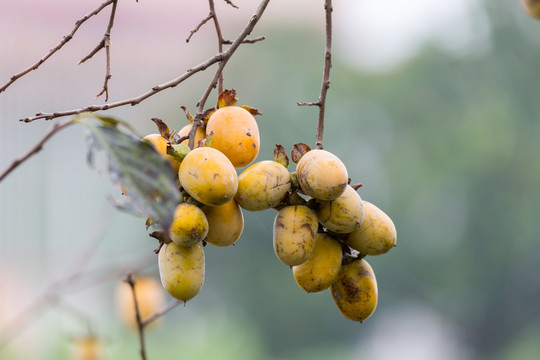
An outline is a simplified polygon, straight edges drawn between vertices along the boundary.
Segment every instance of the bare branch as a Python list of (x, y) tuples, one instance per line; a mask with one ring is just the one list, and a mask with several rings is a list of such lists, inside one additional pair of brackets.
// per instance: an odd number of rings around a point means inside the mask
[(318, 101), (316, 102), (297, 102), (297, 105), (300, 106), (320, 106), (320, 102)]
[(202, 114), (204, 110), (204, 106), (207, 99), (211, 91), (216, 85), (221, 74), (226, 64), (232, 55), (243, 41), (252, 31), (255, 26), (264, 12), (265, 9), (269, 2), (269, 0), (263, 0), (260, 4), (255, 13), (253, 14), (248, 23), (236, 39), (226, 51), (222, 53), (223, 57), (221, 61), (213, 79), (209, 85), (203, 96), (199, 101), (197, 105), (198, 107), (198, 114)]
[(111, 41), (107, 40), (107, 45), (105, 45), (106, 53), (106, 73), (103, 87), (101, 91), (96, 95), (95, 100), (96, 100), (102, 95), (105, 93), (105, 102), (107, 102), (109, 98), (108, 83), (108, 82), (112, 76), (111, 74), (110, 65), (110, 42)]
[[(128, 266), (117, 267), (117, 263), (105, 264), (91, 270), (83, 271), (83, 269), (92, 257), (93, 257), (98, 246), (104, 238), (102, 235), (106, 226), (102, 218), (94, 226), (95, 231), (83, 243), (87, 244), (85, 249), (81, 252), (73, 264), (76, 265), (76, 271), (71, 273), (66, 268), (66, 271), (69, 275), (49, 285), (42, 294), (21, 311), (12, 318), (4, 327), (0, 328), (0, 349), (6, 346), (29, 326), (39, 320), (40, 316), (53, 305), (58, 304), (66, 293), (97, 285), (102, 285), (104, 281), (108, 281), (112, 279), (116, 280), (128, 273), (135, 273), (151, 266), (155, 266), (155, 256), (147, 257), (140, 259)], [(110, 216), (105, 218), (110, 220)]]
[(102, 49), (105, 48), (106, 56), (106, 73), (103, 87), (100, 93), (96, 96), (96, 100), (103, 94), (105, 93), (105, 102), (107, 102), (109, 97), (108, 88), (108, 80), (112, 77), (110, 67), (110, 47), (111, 43), (110, 38), (111, 31), (114, 24), (114, 20), (118, 1), (116, 0), (112, 0), (113, 4), (110, 16), (108, 25), (102, 40), (98, 44), (89, 54), (78, 62), (78, 66), (79, 65), (93, 57), (94, 55)]
[(218, 54), (204, 62), (188, 70), (183, 74), (176, 78), (168, 82), (155, 86), (150, 90), (142, 94), (137, 97), (123, 100), (112, 103), (100, 105), (91, 105), (83, 108), (51, 113), (45, 113), (41, 112), (32, 117), (29, 117), (19, 120), (23, 122), (31, 122), (40, 119), (50, 120), (61, 117), (76, 115), (85, 112), (92, 112), (109, 110), (110, 109), (127, 105), (135, 106), (146, 99), (166, 89), (174, 87), (198, 72), (206, 70), (210, 66), (221, 60), (224, 54)]
[(205, 94), (198, 104), (202, 109), (211, 91), (215, 86), (220, 75), (226, 63), (239, 46), (251, 32), (263, 13), (270, 0), (263, 0), (254, 14), (250, 19), (247, 25), (230, 47), (225, 52), (217, 54), (204, 62), (188, 70), (183, 74), (176, 78), (168, 82), (155, 86), (150, 90), (142, 94), (137, 97), (102, 105), (90, 105), (83, 108), (71, 110), (48, 113), (39, 112), (34, 116), (21, 119), (18, 121), (27, 122), (31, 122), (40, 119), (50, 120), (61, 117), (76, 115), (85, 112), (90, 112), (103, 111), (122, 106), (129, 105), (134, 106), (148, 98), (166, 89), (175, 87), (196, 73), (206, 70), (210, 66), (218, 62), (223, 61), (217, 71), (215, 76)]
[(61, 41), (44, 56), (41, 59), (31, 66), (12, 76), (9, 81), (0, 88), (0, 93), (4, 91), (12, 84), (17, 80), (33, 70), (35, 70), (56, 52), (62, 48), (66, 43), (72, 39), (74, 35), (82, 24), (93, 16), (96, 15), (109, 5), (117, 0), (107, 0), (97, 8), (91, 12), (87, 14), (76, 22), (73, 30), (68, 34), (63, 37)]
[(45, 142), (55, 134), (61, 130), (74, 123), (72, 121), (68, 121), (63, 123), (56, 123), (45, 135), (39, 142), (22, 157), (13, 161), (11, 165), (0, 175), (0, 182), (10, 173), (22, 163), (35, 154), (41, 150)]
[(144, 327), (142, 323), (141, 317), (138, 304), (138, 301), (135, 289), (135, 282), (133, 279), (131, 274), (128, 274), (125, 280), (130, 286), (132, 290), (134, 303), (137, 326), (139, 335), (140, 347), (140, 352), (142, 360), (147, 360), (146, 353), (145, 343), (144, 336)]
[[(253, 44), (257, 42), (265, 40), (266, 38), (265, 36), (261, 36), (253, 39), (246, 39), (242, 41), (242, 44)], [(228, 45), (232, 44), (232, 41), (228, 40), (223, 40), (223, 44)]]
[(211, 19), (214, 17), (214, 13), (210, 12), (210, 14), (198, 24), (195, 28), (190, 31), (190, 34), (186, 40), (186, 43), (188, 43), (191, 39), (194, 34), (206, 23)]
[[(224, 41), (219, 23), (216, 13), (215, 9), (214, 2), (213, 0), (209, 0), (209, 5), (211, 13), (214, 14), (213, 18), (217, 36), (218, 38), (218, 52), (221, 53), (223, 52), (223, 45)], [(223, 74), (221, 73), (218, 80), (218, 93), (221, 93), (223, 90)]]
[[(210, 94), (222, 77), (222, 72), (226, 64), (232, 55), (251, 32), (264, 12), (270, 0), (262, 0), (256, 11), (252, 16), (246, 26), (227, 50), (221, 53), (222, 55), (222, 59), (220, 59), (220, 63), (212, 80), (201, 98), (197, 104), (198, 110), (189, 134), (189, 140), (188, 145), (190, 149), (193, 149), (196, 130), (201, 124), (205, 104)], [(216, 17), (214, 15), (216, 29), (218, 36), (220, 49), (221, 49), (223, 40), (221, 35), (221, 31)], [(213, 0), (209, 0), (209, 4), (212, 10), (214, 5)]]
[(321, 89), (319, 98), (317, 102), (302, 102), (296, 103), (300, 106), (319, 106), (319, 111), (316, 144), (316, 149), (323, 149), (324, 118), (325, 109), (327, 93), (330, 83), (331, 56), (332, 40), (332, 16), (331, 16), (333, 9), (332, 4), (332, 0), (325, 0), (326, 28), (326, 45), (324, 61), (324, 68)]

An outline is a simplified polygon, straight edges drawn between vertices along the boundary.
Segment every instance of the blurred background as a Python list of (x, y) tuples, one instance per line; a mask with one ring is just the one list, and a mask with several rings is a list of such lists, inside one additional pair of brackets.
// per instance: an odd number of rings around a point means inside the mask
[[(245, 232), (233, 248), (206, 247), (206, 281), (198, 297), (168, 313), (160, 324), (146, 333), (149, 359), (426, 359), (538, 359), (540, 355), (540, 286), (539, 275), (540, 159), (540, 22), (527, 17), (518, 1), (341, 0), (334, 2), (334, 42), (331, 84), (327, 100), (325, 148), (342, 158), (354, 183), (364, 183), (359, 195), (380, 207), (394, 220), (398, 234), (397, 247), (384, 256), (367, 258), (377, 276), (380, 300), (375, 314), (360, 325), (340, 316), (328, 292), (307, 295), (296, 284), (289, 268), (277, 261), (272, 248), (272, 225), (275, 212), (245, 213)], [(142, 219), (117, 211), (106, 198), (120, 193), (86, 163), (85, 133), (75, 125), (55, 135), (36, 156), (27, 161), (0, 183), (0, 359), (70, 359), (74, 340), (91, 332), (102, 339), (107, 359), (137, 359), (138, 336), (122, 323), (115, 307), (115, 288), (129, 272), (158, 277), (154, 240), (149, 238)], [(297, 101), (316, 101), (320, 90), (324, 47), (324, 2), (272, 0), (251, 37), (266, 35), (266, 41), (241, 46), (224, 70), (225, 88), (236, 88), (239, 102), (259, 109), (264, 114), (258, 118), (262, 145), (258, 160), (272, 159), (274, 144), (283, 144), (288, 151), (296, 141), (314, 145), (317, 109), (296, 106)], [(120, 1), (112, 34), (110, 102), (134, 97), (185, 72), (215, 54), (218, 46), (212, 23), (208, 23), (186, 44), (188, 33), (209, 13), (206, 1), (155, 0), (151, 1)], [(94, 97), (101, 89), (105, 72), (104, 52), (78, 67), (77, 62), (94, 48), (104, 34), (110, 9), (85, 23), (71, 41), (40, 68), (17, 81), (0, 96), (0, 172), (34, 145), (57, 120), (22, 124), (18, 119), (44, 112), (73, 109), (104, 101)], [(0, 1), (0, 85), (8, 81), (9, 77), (34, 63), (73, 29), (74, 22), (102, 2), (92, 0)], [(124, 107), (105, 112), (131, 123), (142, 134), (157, 132), (150, 118), (160, 117), (176, 130), (187, 123), (181, 104), (196, 112), (196, 104), (214, 73), (214, 67), (133, 107)], [(234, 39), (257, 7), (259, 1), (235, 0), (239, 10), (215, 0), (225, 39)], [(217, 98), (213, 92), (207, 106)]]

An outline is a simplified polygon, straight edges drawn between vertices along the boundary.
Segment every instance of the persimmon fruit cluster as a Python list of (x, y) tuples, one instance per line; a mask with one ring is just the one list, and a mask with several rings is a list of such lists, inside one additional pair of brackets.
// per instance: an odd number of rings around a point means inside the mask
[[(209, 244), (220, 247), (234, 245), (242, 234), (244, 225), (243, 211), (261, 211), (272, 209), (277, 211), (273, 226), (273, 247), (278, 260), (291, 268), (294, 279), (300, 288), (309, 293), (321, 292), (328, 289), (338, 309), (346, 318), (362, 322), (374, 312), (379, 297), (374, 271), (364, 258), (386, 253), (396, 245), (396, 230), (391, 218), (375, 205), (361, 199), (357, 191), (360, 185), (352, 185), (345, 165), (337, 156), (323, 149), (310, 149), (307, 144), (296, 143), (291, 152), (292, 161), (297, 165), (295, 171), (289, 171), (290, 160), (283, 146), (276, 145), (273, 159), (255, 162), (260, 148), (259, 130), (254, 115), (260, 114), (257, 110), (246, 106), (236, 106), (235, 90), (226, 90), (218, 97), (218, 106), (195, 118), (184, 108), (188, 119), (194, 123), (172, 134), (164, 122), (156, 122), (161, 133), (145, 137), (169, 162), (176, 175), (182, 199), (176, 208), (172, 222), (167, 230), (155, 231), (151, 234), (160, 241), (158, 264), (162, 286), (172, 297), (184, 301), (190, 300), (198, 294), (204, 282), (205, 268), (204, 245)], [(187, 147), (188, 136), (191, 132), (193, 146)]]

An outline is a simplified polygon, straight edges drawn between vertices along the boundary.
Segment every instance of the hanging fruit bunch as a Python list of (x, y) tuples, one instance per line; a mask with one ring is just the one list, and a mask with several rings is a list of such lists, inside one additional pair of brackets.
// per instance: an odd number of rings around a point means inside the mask
[[(339, 158), (326, 150), (318, 149), (311, 150), (307, 144), (296, 143), (291, 152), (292, 161), (296, 164), (296, 171), (289, 172), (290, 161), (283, 146), (276, 145), (273, 160), (265, 160), (254, 163), (260, 148), (259, 130), (254, 115), (261, 114), (258, 110), (245, 106), (237, 106), (236, 90), (226, 90), (219, 95), (217, 108), (207, 110), (198, 121), (184, 108), (187, 118), (193, 123), (172, 134), (163, 121), (154, 118), (160, 133), (146, 136), (144, 140), (149, 141), (157, 152), (167, 159), (174, 171), (181, 193), (181, 201), (176, 208), (172, 222), (166, 231), (159, 230), (149, 234), (160, 241), (158, 265), (162, 284), (166, 291), (176, 299), (187, 301), (196, 296), (203, 285), (205, 274), (204, 247), (207, 243), (216, 246), (228, 246), (234, 244), (241, 236), (244, 224), (242, 209), (250, 211), (277, 210), (273, 230), (274, 251), (279, 261), (291, 267), (294, 278), (300, 288), (310, 293), (328, 289), (339, 311), (348, 319), (362, 321), (369, 317), (375, 309), (378, 297), (377, 283), (373, 270), (364, 257), (384, 254), (394, 247), (396, 242), (396, 229), (391, 219), (375, 205), (361, 199), (357, 191), (361, 185), (352, 185), (345, 166)], [(190, 131), (193, 139), (192, 150), (188, 145)], [(147, 227), (154, 224), (153, 219), (147, 219)], [(239, 174), (235, 170), (239, 168), (246, 168)]]

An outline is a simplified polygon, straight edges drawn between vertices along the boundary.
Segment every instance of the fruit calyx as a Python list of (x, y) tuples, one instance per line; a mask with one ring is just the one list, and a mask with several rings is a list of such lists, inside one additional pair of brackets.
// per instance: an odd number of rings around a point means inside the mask
[(173, 144), (169, 143), (167, 146), (167, 154), (172, 156), (173, 158), (179, 162), (182, 162), (186, 155), (191, 151), (187, 145), (183, 144)]
[(155, 123), (161, 136), (167, 140), (169, 140), (171, 136), (170, 130), (167, 124), (162, 120), (158, 118), (152, 118), (151, 120)]
[(304, 155), (312, 149), (306, 144), (304, 143), (297, 143), (295, 144), (294, 144), (292, 149), (291, 152), (291, 158), (294, 163), (297, 164)]
[(290, 162), (288, 157), (286, 154), (285, 148), (281, 145), (280, 144), (276, 144), (276, 146), (274, 150), (274, 160), (282, 165), (286, 168), (288, 169), (289, 165)]

